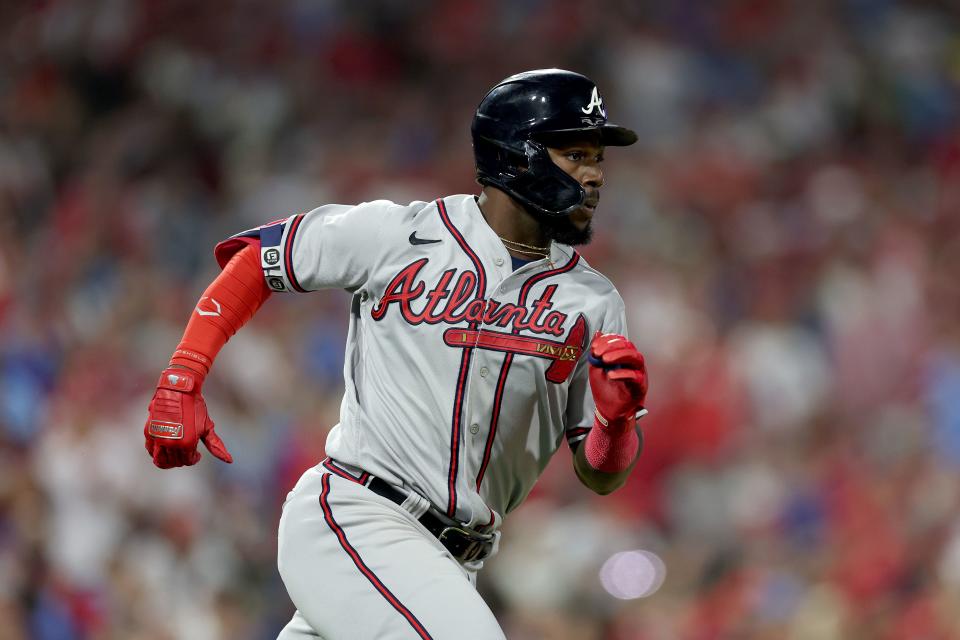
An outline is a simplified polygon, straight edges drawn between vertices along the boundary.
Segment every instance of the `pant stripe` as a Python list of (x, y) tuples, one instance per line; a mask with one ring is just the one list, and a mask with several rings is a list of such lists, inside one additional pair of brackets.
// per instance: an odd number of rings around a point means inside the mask
[(335, 461), (328, 457), (322, 462), (322, 466), (331, 472), (343, 478), (359, 484), (366, 485), (367, 480), (370, 478), (370, 474), (364, 471), (359, 477), (355, 477), (348, 472), (336, 463)]
[(423, 625), (409, 609), (401, 603), (364, 562), (357, 551), (349, 542), (344, 531), (335, 520), (328, 498), (330, 491), (330, 474), (324, 474), (322, 478), (322, 491), (320, 495), (320, 502), (327, 524), (335, 534), (341, 546), (351, 558), (357, 568), (390, 604), (397, 611), (405, 618), (421, 639), (432, 640), (432, 636), (427, 632)]

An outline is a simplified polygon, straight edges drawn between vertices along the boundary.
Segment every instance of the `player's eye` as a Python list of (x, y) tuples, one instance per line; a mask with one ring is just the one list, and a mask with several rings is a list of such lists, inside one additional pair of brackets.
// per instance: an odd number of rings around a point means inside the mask
[(583, 152), (577, 151), (571, 151), (566, 154), (567, 159), (573, 162), (579, 162), (584, 159), (585, 155)]

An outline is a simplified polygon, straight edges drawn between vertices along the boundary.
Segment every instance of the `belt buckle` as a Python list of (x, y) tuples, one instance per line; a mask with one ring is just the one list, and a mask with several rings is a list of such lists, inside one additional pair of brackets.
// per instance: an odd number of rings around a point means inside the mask
[(464, 529), (454, 526), (447, 526), (440, 532), (439, 539), (442, 543), (451, 533), (451, 532), (462, 535), (463, 537), (468, 539), (473, 537), (471, 533)]
[[(448, 526), (443, 529), (438, 537), (439, 541), (446, 546), (447, 540), (457, 539), (465, 544), (461, 552), (454, 554), (457, 559), (464, 561), (472, 561), (488, 555), (491, 546), (490, 541), (493, 536), (488, 534), (481, 534), (479, 535), (456, 526)], [(448, 547), (447, 547), (452, 553), (454, 551)]]

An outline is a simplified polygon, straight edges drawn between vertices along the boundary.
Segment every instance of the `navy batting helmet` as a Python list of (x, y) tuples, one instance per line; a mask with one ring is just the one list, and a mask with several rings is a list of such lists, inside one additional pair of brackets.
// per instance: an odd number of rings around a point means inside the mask
[(560, 69), (545, 69), (525, 72), (506, 78), (488, 92), (478, 106), (471, 127), (478, 182), (485, 185), (492, 185), (506, 192), (536, 215), (563, 216), (570, 214), (583, 204), (586, 194), (581, 185), (552, 162), (543, 142), (545, 138), (564, 133), (598, 132), (603, 146), (627, 146), (637, 141), (637, 134), (629, 129), (608, 123), (605, 107), (596, 85), (583, 75)]

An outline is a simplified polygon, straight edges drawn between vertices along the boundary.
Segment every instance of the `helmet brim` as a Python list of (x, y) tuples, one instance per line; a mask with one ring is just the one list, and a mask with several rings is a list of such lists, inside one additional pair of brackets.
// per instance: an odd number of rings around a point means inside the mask
[(532, 137), (550, 146), (563, 137), (595, 132), (600, 132), (600, 143), (604, 146), (630, 146), (638, 141), (638, 135), (632, 129), (612, 124), (605, 124), (598, 126), (592, 126), (536, 132)]
[(630, 146), (638, 141), (638, 135), (631, 129), (617, 125), (605, 124), (600, 128), (601, 132), (601, 140), (604, 146)]

